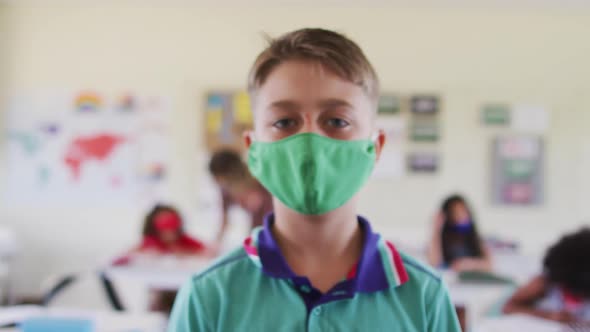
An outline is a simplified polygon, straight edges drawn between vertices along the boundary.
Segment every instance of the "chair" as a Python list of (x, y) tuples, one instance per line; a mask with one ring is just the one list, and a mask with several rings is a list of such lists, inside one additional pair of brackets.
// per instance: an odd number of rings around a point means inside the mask
[(121, 302), (113, 284), (104, 274), (95, 272), (81, 272), (83, 273), (69, 274), (50, 278), (44, 283), (48, 286), (42, 301), (43, 305), (49, 307), (69, 308), (99, 310), (118, 311), (123, 311), (124, 308)]

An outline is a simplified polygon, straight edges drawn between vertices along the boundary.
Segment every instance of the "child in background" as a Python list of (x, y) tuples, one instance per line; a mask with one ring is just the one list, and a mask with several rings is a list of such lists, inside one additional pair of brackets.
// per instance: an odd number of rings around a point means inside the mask
[(442, 205), (441, 211), (437, 216), (434, 223), (432, 238), (428, 251), (428, 258), (431, 265), (437, 267), (449, 267), (455, 271), (459, 272), (466, 271), (491, 271), (491, 254), (479, 235), (473, 215), (464, 198), (458, 195), (454, 195), (447, 198)]
[(244, 162), (238, 153), (232, 150), (221, 150), (214, 153), (209, 164), (209, 170), (215, 181), (221, 189), (222, 207), (222, 217), (220, 229), (218, 233), (217, 240), (222, 241), (227, 229), (228, 221), (228, 212), (231, 205), (236, 204), (248, 212), (251, 218), (251, 229), (262, 225), (264, 216), (272, 211), (272, 198), (268, 191), (250, 174), (248, 167)]
[(358, 192), (368, 179), (385, 143), (384, 133), (375, 127), (379, 86), (376, 73), (362, 51), (353, 41), (338, 33), (321, 29), (302, 29), (287, 34), (275, 40), (259, 55), (251, 71), (249, 86), (254, 112), (254, 131), (246, 135), (250, 171), (273, 195), (274, 213), (265, 218), (264, 227), (255, 228), (243, 245), (203, 272), (190, 279), (178, 294), (170, 320), (169, 332), (222, 331), (356, 331), (455, 332), (460, 331), (455, 311), (442, 280), (426, 267), (399, 251), (372, 228), (369, 222), (357, 214)]
[[(215, 251), (207, 248), (203, 243), (191, 237), (184, 232), (182, 219), (179, 213), (175, 208), (165, 205), (156, 205), (148, 214), (145, 219), (142, 232), (143, 238), (141, 244), (125, 255), (116, 259), (111, 265), (122, 266), (137, 263), (136, 259), (145, 258), (149, 258), (141, 264), (149, 264), (158, 263), (153, 259), (165, 255), (172, 255), (182, 258), (194, 256), (202, 256), (209, 257), (214, 255)], [(177, 291), (150, 290), (149, 310), (161, 312), (167, 315), (171, 310)]]
[(203, 243), (189, 236), (184, 232), (182, 220), (177, 210), (172, 207), (164, 205), (156, 205), (148, 214), (145, 219), (142, 233), (143, 237), (140, 245), (133, 249), (125, 255), (114, 260), (112, 265), (126, 265), (132, 263), (135, 257), (140, 256), (145, 256), (174, 255), (179, 256), (202, 255), (213, 255), (213, 250), (208, 250)]
[(578, 322), (590, 325), (590, 228), (585, 228), (577, 232), (566, 235), (548, 250), (543, 262), (544, 268), (544, 273), (516, 291), (504, 306), (503, 312), (508, 314), (515, 313), (523, 313), (551, 320), (568, 323)]
[(143, 241), (135, 251), (141, 253), (172, 254), (181, 256), (188, 255), (196, 255), (204, 253), (206, 248), (203, 243), (191, 237), (184, 232), (182, 220), (177, 210), (172, 207), (164, 205), (156, 205), (153, 209), (147, 216), (144, 223), (143, 232)]

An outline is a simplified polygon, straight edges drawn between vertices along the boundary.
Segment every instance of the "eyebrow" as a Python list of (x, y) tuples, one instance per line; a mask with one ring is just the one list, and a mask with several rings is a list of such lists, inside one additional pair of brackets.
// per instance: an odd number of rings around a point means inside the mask
[(284, 110), (289, 110), (289, 111), (298, 109), (300, 106), (299, 104), (293, 101), (289, 100), (280, 100), (274, 102), (270, 104), (270, 108), (274, 108)]
[[(323, 109), (330, 108), (342, 107), (353, 108), (353, 106), (348, 102), (344, 100), (335, 98), (328, 99), (322, 100), (318, 102), (318, 106)], [(299, 109), (301, 106), (300, 104), (292, 100), (280, 100), (274, 102), (270, 104), (270, 108), (278, 109), (282, 110), (291, 111)]]
[(341, 107), (354, 108), (351, 104), (346, 101), (341, 99), (332, 98), (330, 99), (323, 100), (318, 103), (318, 105), (322, 108), (330, 108)]

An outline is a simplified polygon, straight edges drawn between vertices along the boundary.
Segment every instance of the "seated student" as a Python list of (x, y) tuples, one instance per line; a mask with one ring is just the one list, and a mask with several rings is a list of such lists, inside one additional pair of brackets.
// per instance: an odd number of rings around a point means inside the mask
[(204, 253), (206, 248), (203, 243), (191, 237), (184, 232), (182, 220), (177, 210), (172, 207), (164, 205), (156, 205), (153, 209), (147, 216), (144, 224), (143, 233), (143, 241), (135, 252), (144, 252), (162, 254), (189, 255)]
[(124, 256), (116, 259), (112, 265), (125, 265), (131, 263), (134, 256), (143, 254), (156, 255), (172, 254), (180, 256), (193, 255), (210, 254), (203, 243), (187, 235), (184, 231), (181, 217), (177, 210), (172, 207), (164, 205), (157, 205), (147, 214), (143, 227), (143, 238), (141, 243)]
[[(182, 219), (179, 213), (175, 208), (165, 205), (157, 205), (147, 214), (143, 227), (143, 238), (141, 244), (132, 250), (126, 255), (115, 260), (112, 264), (118, 266), (133, 263), (133, 259), (139, 256), (148, 255), (148, 256), (171, 255), (182, 257), (197, 255), (202, 256), (211, 256), (215, 254), (214, 250), (209, 250), (203, 243), (191, 237), (184, 232)], [(172, 307), (173, 300), (176, 295), (176, 291), (150, 290), (150, 302), (149, 306), (150, 310), (169, 314)]]
[(432, 238), (428, 250), (428, 259), (430, 264), (436, 267), (449, 267), (457, 272), (468, 271), (487, 271), (491, 270), (491, 255), (488, 249), (483, 242), (477, 230), (476, 223), (472, 214), (464, 198), (458, 195), (454, 195), (449, 197), (444, 201), (440, 212), (437, 216), (434, 223)]
[(544, 272), (516, 291), (503, 307), (503, 313), (524, 313), (551, 320), (563, 322), (581, 322), (590, 325), (590, 261), (589, 257), (590, 251), (590, 228), (585, 228), (577, 232), (566, 235), (548, 250), (543, 261)]
[(399, 251), (374, 230), (366, 219), (357, 215), (357, 194), (370, 175), (385, 142), (384, 133), (376, 129), (376, 111), (379, 92), (376, 74), (360, 48), (352, 41), (340, 34), (322, 29), (302, 29), (287, 34), (273, 41), (258, 57), (251, 72), (249, 90), (253, 100), (255, 129), (245, 137), (249, 150), (249, 167), (252, 173), (273, 195), (274, 213), (265, 220), (264, 227), (256, 228), (244, 244), (207, 270), (190, 279), (178, 294), (170, 320), (169, 331), (179, 332), (198, 331), (438, 331), (454, 332), (460, 330), (455, 311), (441, 279), (428, 268)]
[(232, 204), (237, 204), (250, 214), (251, 218), (251, 227), (252, 229), (263, 224), (264, 216), (272, 211), (272, 199), (269, 193), (250, 173), (247, 166), (238, 153), (232, 150), (221, 150), (214, 153), (209, 164), (209, 169), (211, 174), (221, 189), (222, 203), (222, 217), (221, 226), (217, 237), (218, 241), (222, 240), (227, 229), (228, 221), (228, 211)]

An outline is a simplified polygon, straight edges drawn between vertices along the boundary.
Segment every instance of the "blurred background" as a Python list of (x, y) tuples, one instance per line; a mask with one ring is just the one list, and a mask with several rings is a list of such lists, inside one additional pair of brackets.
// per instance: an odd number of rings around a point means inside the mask
[(508, 247), (533, 266), (521, 278), (540, 271), (539, 257), (563, 234), (586, 224), (590, 216), (590, 139), (587, 128), (590, 123), (590, 42), (590, 2), (580, 0), (510, 1), (264, 1), (15, 1), (0, 1), (0, 191), (0, 255), (6, 258), (2, 272), (4, 304), (13, 304), (44, 295), (48, 278), (98, 270), (142, 241), (143, 218), (156, 203), (172, 205), (181, 213), (186, 232), (206, 243), (216, 243), (220, 251), (239, 245), (250, 227), (247, 213), (237, 205), (229, 210), (229, 227), (222, 241), (216, 241), (222, 217), (220, 192), (208, 171), (209, 158), (215, 149), (234, 142), (235, 130), (248, 127), (250, 119), (245, 84), (249, 67), (266, 44), (264, 35), (275, 37), (301, 27), (322, 27), (344, 33), (360, 45), (380, 76), (383, 95), (378, 123), (389, 135), (388, 149), (363, 193), (360, 210), (381, 233), (415, 255), (422, 256), (431, 236), (433, 219), (445, 197), (456, 192), (467, 198), (482, 236), (503, 248)]

